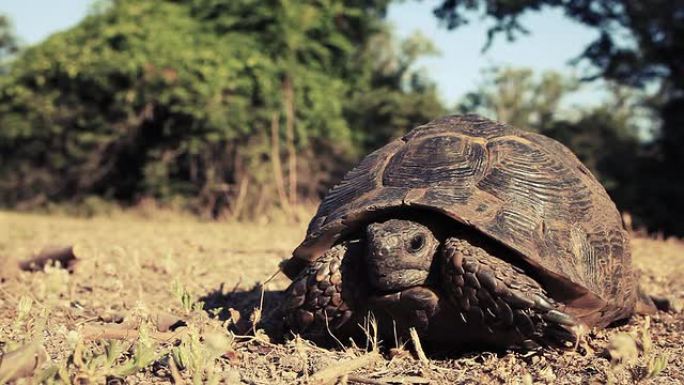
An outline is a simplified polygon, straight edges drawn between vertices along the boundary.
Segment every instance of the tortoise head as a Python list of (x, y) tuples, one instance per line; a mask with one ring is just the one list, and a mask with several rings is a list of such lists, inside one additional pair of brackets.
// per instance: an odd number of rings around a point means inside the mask
[(429, 228), (416, 222), (408, 220), (391, 219), (385, 222), (369, 224), (366, 229), (368, 249), (366, 260), (370, 284), (375, 288), (382, 291), (396, 291), (424, 284), (428, 277), (434, 255), (439, 243)]

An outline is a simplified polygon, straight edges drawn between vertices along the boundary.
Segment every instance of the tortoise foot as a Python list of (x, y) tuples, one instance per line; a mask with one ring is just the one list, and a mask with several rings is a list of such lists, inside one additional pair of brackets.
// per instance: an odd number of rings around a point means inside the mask
[(541, 285), (519, 268), (491, 255), (481, 248), (475, 246), (463, 239), (449, 238), (445, 243), (442, 268), (442, 277), (449, 301), (459, 313), (460, 322), (465, 323), (468, 329), (477, 331), (476, 335), (487, 343), (504, 347), (531, 349), (544, 345), (567, 347), (574, 346), (577, 340), (578, 320), (563, 311), (563, 306), (547, 296)]
[(319, 339), (339, 330), (353, 318), (354, 312), (343, 296), (343, 263), (345, 258), (354, 247), (345, 242), (332, 248), (301, 272), (293, 281), (286, 291), (285, 302), (281, 305), (285, 316), (285, 321), (291, 330), (312, 339)]

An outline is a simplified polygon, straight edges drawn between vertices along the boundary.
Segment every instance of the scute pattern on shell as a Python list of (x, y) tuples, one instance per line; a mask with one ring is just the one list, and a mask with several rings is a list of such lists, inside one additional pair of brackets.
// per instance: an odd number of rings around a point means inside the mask
[(561, 144), (544, 136), (524, 131), (474, 115), (443, 117), (420, 127), (370, 154), (335, 187), (326, 196), (310, 225), (306, 239), (295, 251), (295, 258), (313, 260), (338, 240), (371, 220), (377, 213), (390, 208), (410, 207), (423, 208), (439, 212), (475, 229), (515, 251), (530, 265), (545, 273), (550, 281), (568, 285), (568, 297), (563, 299), (570, 308), (575, 307), (587, 323), (605, 325), (621, 315), (630, 315), (636, 299), (628, 237), (622, 226), (620, 215), (606, 191), (571, 151)]

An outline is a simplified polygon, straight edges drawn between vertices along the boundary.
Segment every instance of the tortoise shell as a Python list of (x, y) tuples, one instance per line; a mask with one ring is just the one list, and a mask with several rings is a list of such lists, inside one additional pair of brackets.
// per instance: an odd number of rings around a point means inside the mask
[(636, 292), (631, 265), (629, 238), (623, 227), (619, 212), (601, 184), (570, 150), (558, 142), (542, 135), (524, 131), (474, 115), (443, 117), (419, 127), (370, 154), (326, 195), (309, 225), (305, 240), (297, 247), (284, 269), (291, 276), (335, 244), (385, 213), (412, 208), (441, 214), (475, 230), (511, 250), (519, 262), (530, 268), (551, 295), (566, 304), (568, 311), (588, 324), (602, 326), (632, 313), (636, 298)]

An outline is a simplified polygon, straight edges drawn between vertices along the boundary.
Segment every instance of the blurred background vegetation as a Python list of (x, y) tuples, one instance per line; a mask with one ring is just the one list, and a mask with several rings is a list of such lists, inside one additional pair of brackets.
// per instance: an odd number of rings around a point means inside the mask
[[(415, 126), (447, 113), (474, 112), (553, 137), (571, 147), (601, 180), (622, 211), (630, 212), (636, 226), (667, 234), (684, 235), (684, 21), (684, 6), (680, 1), (592, 0), (444, 0), (435, 2), (434, 17), (455, 34), (469, 21), (489, 21), (488, 41), (502, 35), (510, 41), (527, 32), (520, 16), (544, 8), (559, 8), (565, 15), (599, 32), (577, 60), (591, 65), (580, 77), (556, 72), (536, 73), (528, 68), (490, 67), (484, 73), (484, 81), (453, 106), (440, 101), (434, 81), (416, 65), (417, 59), (437, 52), (430, 39), (418, 34), (399, 41), (384, 18), (391, 0), (112, 0), (98, 2), (87, 18), (69, 30), (55, 34), (35, 46), (20, 46), (7, 16), (0, 16), (0, 206), (15, 209), (32, 209), (71, 204), (93, 209), (111, 204), (133, 206), (148, 202), (189, 211), (208, 218), (254, 219), (278, 214), (296, 218), (298, 207), (312, 205), (362, 156)], [(564, 102), (586, 83), (602, 81), (610, 95), (599, 105), (588, 108), (569, 108)]]

